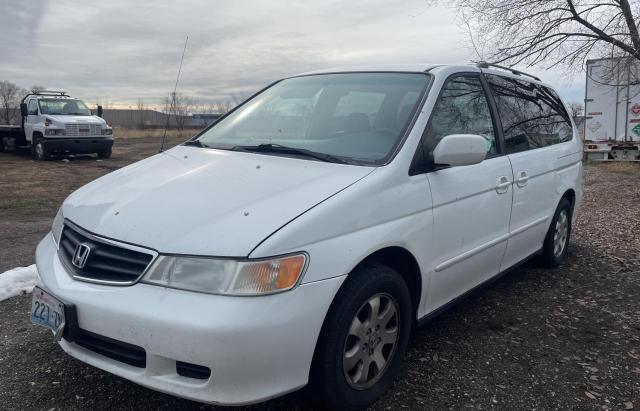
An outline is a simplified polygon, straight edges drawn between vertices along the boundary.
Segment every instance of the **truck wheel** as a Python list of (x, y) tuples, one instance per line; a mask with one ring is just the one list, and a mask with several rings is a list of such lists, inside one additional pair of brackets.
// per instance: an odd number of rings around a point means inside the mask
[(572, 213), (570, 201), (564, 196), (560, 201), (552, 220), (543, 245), (543, 251), (540, 258), (543, 265), (549, 268), (554, 268), (560, 265), (566, 255), (571, 233), (571, 223)]
[(110, 146), (110, 148), (99, 151), (97, 153), (98, 158), (103, 159), (107, 159), (111, 157), (112, 152), (112, 148)]
[(32, 156), (34, 160), (38, 161), (42, 161), (47, 160), (50, 156), (49, 150), (47, 148), (42, 139), (38, 137), (34, 137), (34, 141), (33, 141), (31, 146)]
[(411, 316), (411, 297), (406, 283), (395, 270), (380, 264), (373, 264), (360, 267), (350, 274), (333, 302), (325, 321), (318, 341), (311, 372), (311, 388), (318, 401), (325, 403), (329, 409), (361, 409), (378, 399), (390, 386), (401, 367), (409, 339), (412, 321)]
[(4, 152), (5, 151), (4, 138), (2, 137), (0, 137), (0, 152)]

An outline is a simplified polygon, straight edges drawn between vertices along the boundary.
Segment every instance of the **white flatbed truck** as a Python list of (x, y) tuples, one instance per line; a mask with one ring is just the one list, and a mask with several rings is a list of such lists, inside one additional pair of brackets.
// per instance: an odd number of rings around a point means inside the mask
[(111, 156), (113, 141), (113, 130), (102, 117), (102, 107), (98, 106), (97, 115), (93, 115), (85, 103), (78, 99), (73, 98), (62, 91), (38, 91), (27, 94), (22, 100), (20, 107), (20, 125), (0, 125), (0, 151), (25, 147), (30, 147), (32, 155), (35, 160), (46, 160), (57, 154), (81, 154), (96, 153), (99, 158), (107, 158)]

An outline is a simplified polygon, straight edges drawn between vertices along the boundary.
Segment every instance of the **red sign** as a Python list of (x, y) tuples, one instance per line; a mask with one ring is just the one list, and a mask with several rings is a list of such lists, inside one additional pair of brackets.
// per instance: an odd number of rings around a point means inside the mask
[(637, 103), (633, 105), (630, 110), (632, 114), (636, 116), (640, 115), (640, 104)]
[(602, 115), (602, 112), (588, 112), (590, 113), (586, 113), (591, 116), (596, 115)]

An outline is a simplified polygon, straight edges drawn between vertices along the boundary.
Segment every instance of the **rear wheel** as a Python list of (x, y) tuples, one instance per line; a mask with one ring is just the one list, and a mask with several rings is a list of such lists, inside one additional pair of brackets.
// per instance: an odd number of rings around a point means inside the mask
[(37, 161), (42, 161), (47, 159), (50, 157), (50, 153), (41, 137), (34, 136), (31, 147), (32, 155), (33, 159)]
[(318, 399), (332, 409), (360, 409), (375, 401), (389, 388), (401, 366), (408, 343), (411, 325), (411, 298), (407, 285), (398, 273), (387, 266), (376, 264), (361, 267), (351, 273), (334, 301), (325, 321), (317, 347), (312, 369), (311, 387)]
[(544, 241), (543, 250), (541, 257), (541, 261), (546, 267), (553, 268), (559, 266), (566, 256), (571, 232), (571, 222), (572, 214), (571, 203), (567, 198), (563, 197), (559, 203)]

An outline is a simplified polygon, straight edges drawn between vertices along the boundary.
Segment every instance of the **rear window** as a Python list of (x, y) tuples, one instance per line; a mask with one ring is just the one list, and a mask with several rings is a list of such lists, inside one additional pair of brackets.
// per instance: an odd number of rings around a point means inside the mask
[(540, 85), (516, 79), (493, 75), (486, 75), (487, 79), (498, 109), (504, 133), (506, 153), (511, 153), (539, 148), (572, 140), (573, 131), (570, 118), (557, 94), (548, 88)]

